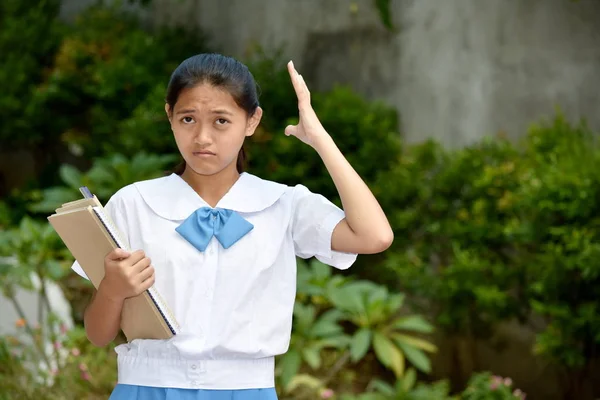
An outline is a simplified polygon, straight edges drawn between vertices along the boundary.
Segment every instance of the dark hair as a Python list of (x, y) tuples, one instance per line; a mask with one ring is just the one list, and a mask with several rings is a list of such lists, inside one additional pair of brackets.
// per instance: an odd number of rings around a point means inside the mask
[[(253, 76), (246, 66), (233, 58), (213, 53), (206, 53), (193, 56), (183, 61), (172, 73), (167, 89), (166, 102), (172, 112), (182, 90), (187, 88), (191, 88), (204, 83), (227, 90), (231, 95), (238, 106), (246, 111), (251, 117), (259, 106), (257, 86)], [(239, 173), (243, 172), (247, 160), (243, 145), (238, 155), (236, 166)], [(181, 176), (185, 168), (185, 161), (182, 161), (173, 171)]]

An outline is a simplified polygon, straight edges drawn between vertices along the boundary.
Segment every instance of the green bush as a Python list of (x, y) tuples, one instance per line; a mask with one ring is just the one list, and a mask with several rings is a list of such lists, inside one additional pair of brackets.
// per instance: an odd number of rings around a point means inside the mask
[[(0, 68), (0, 86), (3, 90), (0, 94), (0, 144), (14, 148), (39, 145), (43, 143), (49, 143), (53, 138), (46, 139), (47, 133), (45, 127), (49, 120), (45, 119), (39, 114), (34, 101), (44, 89), (44, 85), (47, 75), (64, 34), (64, 27), (57, 19), (60, 6), (60, 0), (37, 1), (33, 0), (3, 0), (0, 4), (0, 54), (2, 54), (2, 68)], [(56, 122), (56, 115), (50, 121)]]
[[(446, 332), (470, 340), (489, 337), (498, 322), (514, 320), (527, 323), (532, 314), (542, 316), (546, 323), (539, 332), (535, 353), (545, 355), (566, 371), (572, 388), (580, 388), (597, 355), (594, 349), (600, 344), (600, 322), (597, 298), (600, 294), (599, 234), (600, 198), (599, 148), (595, 137), (584, 124), (571, 124), (559, 115), (552, 121), (532, 126), (525, 138), (517, 145), (501, 139), (485, 141), (460, 150), (446, 151), (431, 142), (411, 147), (385, 179), (394, 185), (387, 205), (398, 238), (385, 264), (397, 273), (399, 288), (412, 294), (416, 304), (434, 312), (438, 326)], [(570, 393), (574, 397), (583, 398), (581, 393)]]

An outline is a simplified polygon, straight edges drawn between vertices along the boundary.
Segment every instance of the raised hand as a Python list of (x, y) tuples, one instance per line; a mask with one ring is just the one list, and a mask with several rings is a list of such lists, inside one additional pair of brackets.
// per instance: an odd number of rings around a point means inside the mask
[(296, 70), (291, 60), (287, 66), (290, 77), (298, 99), (299, 117), (299, 121), (297, 125), (290, 125), (286, 127), (285, 132), (286, 136), (294, 136), (303, 142), (314, 147), (316, 141), (327, 134), (311, 105), (310, 96), (310, 92), (302, 76)]

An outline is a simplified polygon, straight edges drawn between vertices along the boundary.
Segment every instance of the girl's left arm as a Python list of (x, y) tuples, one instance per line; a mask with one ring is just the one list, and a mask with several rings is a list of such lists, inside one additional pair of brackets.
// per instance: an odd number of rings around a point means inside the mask
[(310, 104), (310, 93), (302, 77), (294, 68), (293, 63), (289, 62), (288, 68), (298, 99), (300, 119), (298, 125), (286, 127), (286, 135), (292, 135), (314, 148), (323, 161), (333, 181), (340, 196), (345, 214), (345, 218), (334, 229), (332, 237), (332, 250), (351, 253), (368, 254), (378, 253), (387, 249), (391, 245), (394, 235), (386, 216), (378, 202), (368, 187), (343, 155), (331, 137), (322, 126)]

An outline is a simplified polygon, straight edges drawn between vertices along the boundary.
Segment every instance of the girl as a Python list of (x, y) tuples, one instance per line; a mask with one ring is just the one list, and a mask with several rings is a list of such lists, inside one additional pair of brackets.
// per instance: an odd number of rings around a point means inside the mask
[[(106, 209), (135, 252), (113, 251), (105, 258), (105, 277), (85, 312), (84, 321), (89, 340), (96, 345), (105, 346), (117, 336), (123, 301), (155, 285), (173, 311), (184, 332), (169, 340), (137, 340), (118, 346), (118, 383), (110, 399), (211, 399), (267, 400), (277, 399), (274, 384), (274, 357), (288, 351), (296, 286), (296, 257), (312, 257), (339, 269), (350, 268), (358, 254), (378, 253), (387, 249), (393, 240), (393, 234), (385, 215), (367, 186), (349, 164), (319, 121), (311, 106), (309, 89), (290, 61), (288, 69), (298, 100), (299, 124), (285, 128), (285, 134), (297, 138), (319, 154), (332, 178), (343, 203), (343, 211), (322, 196), (311, 192), (302, 185), (292, 187), (261, 179), (243, 171), (243, 141), (255, 132), (262, 115), (254, 79), (246, 66), (233, 59), (215, 54), (202, 54), (187, 59), (173, 72), (168, 86), (165, 110), (184, 163), (178, 171), (165, 177), (134, 183), (119, 190), (106, 204)], [(86, 276), (76, 262), (73, 267), (81, 276)]]

